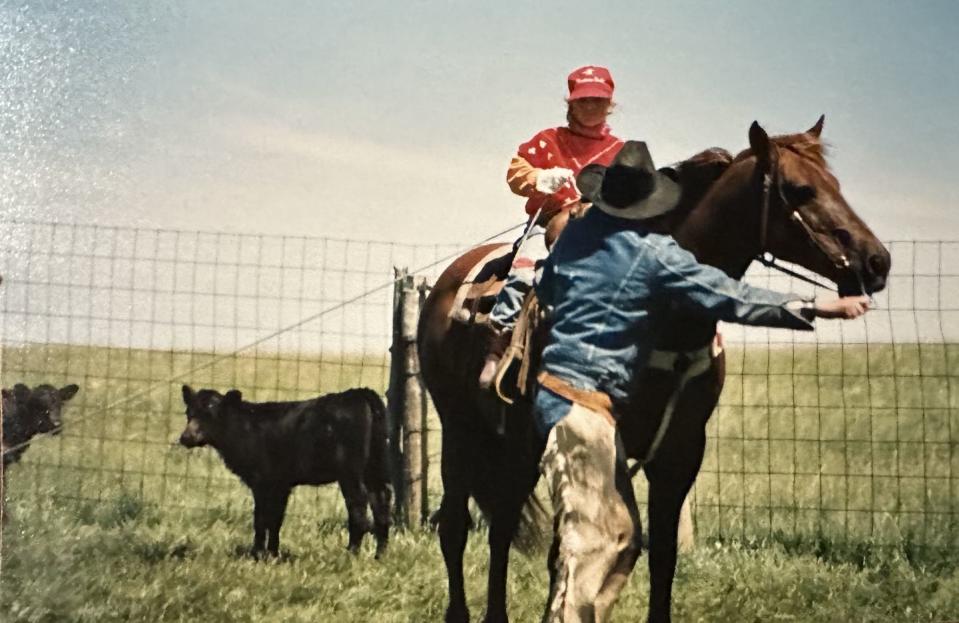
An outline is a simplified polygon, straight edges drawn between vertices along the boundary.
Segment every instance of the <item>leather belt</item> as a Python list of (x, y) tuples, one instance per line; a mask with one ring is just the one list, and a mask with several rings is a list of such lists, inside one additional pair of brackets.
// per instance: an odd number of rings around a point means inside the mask
[(576, 388), (563, 379), (546, 371), (541, 371), (537, 377), (538, 383), (545, 388), (570, 401), (600, 415), (613, 426), (617, 425), (612, 413), (612, 401), (609, 395), (601, 391)]

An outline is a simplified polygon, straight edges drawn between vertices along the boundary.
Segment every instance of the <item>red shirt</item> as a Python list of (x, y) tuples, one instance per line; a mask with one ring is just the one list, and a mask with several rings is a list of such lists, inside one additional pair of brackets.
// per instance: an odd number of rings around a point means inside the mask
[[(623, 145), (623, 141), (610, 133), (608, 126), (604, 126), (598, 130), (585, 129), (581, 132), (575, 132), (567, 127), (552, 128), (541, 131), (528, 141), (519, 146), (517, 156), (533, 167), (540, 169), (560, 167), (571, 169), (576, 175), (588, 164), (595, 163), (608, 166)], [(568, 183), (550, 196), (525, 187), (517, 192), (529, 197), (525, 210), (528, 215), (533, 215), (542, 207), (544, 213), (554, 212), (569, 207), (579, 200), (579, 193)]]

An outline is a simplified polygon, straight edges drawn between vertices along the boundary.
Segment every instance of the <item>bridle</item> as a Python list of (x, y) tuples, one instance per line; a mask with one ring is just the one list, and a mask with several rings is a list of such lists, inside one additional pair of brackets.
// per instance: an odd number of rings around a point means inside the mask
[[(774, 170), (764, 172), (762, 183), (762, 197), (760, 219), (760, 251), (755, 259), (766, 266), (820, 288), (830, 291), (837, 292), (838, 288), (831, 287), (799, 273), (777, 263), (774, 255), (767, 250), (767, 239), (771, 197), (774, 189), (782, 207), (790, 211), (789, 219), (796, 223), (806, 232), (809, 243), (821, 252), (834, 267), (843, 270), (851, 270), (850, 262), (844, 253), (830, 251), (820, 242), (819, 238), (803, 217), (799, 209), (795, 207), (791, 208), (783, 192), (780, 172), (778, 164), (779, 159), (776, 158), (777, 165)], [(862, 294), (866, 294), (865, 286), (860, 272), (852, 270), (858, 280)], [(772, 149), (778, 149), (772, 145)]]

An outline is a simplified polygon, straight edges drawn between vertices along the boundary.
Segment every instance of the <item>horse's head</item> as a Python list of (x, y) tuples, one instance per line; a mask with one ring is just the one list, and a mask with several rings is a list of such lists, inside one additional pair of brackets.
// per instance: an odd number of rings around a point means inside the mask
[(824, 116), (815, 125), (804, 133), (771, 137), (754, 121), (749, 132), (750, 149), (737, 156), (736, 161), (756, 157), (756, 175), (764, 183), (760, 219), (760, 251), (803, 266), (836, 282), (841, 295), (875, 292), (884, 289), (891, 263), (889, 252), (850, 206), (842, 194), (839, 182), (826, 165), (823, 145), (820, 139)]

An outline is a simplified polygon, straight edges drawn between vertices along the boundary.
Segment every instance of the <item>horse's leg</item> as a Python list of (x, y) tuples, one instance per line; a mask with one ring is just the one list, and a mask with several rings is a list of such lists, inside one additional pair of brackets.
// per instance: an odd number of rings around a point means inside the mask
[(649, 553), (650, 585), (649, 623), (671, 623), (671, 594), (677, 559), (677, 538), (680, 512), (685, 499), (694, 482), (702, 461), (705, 445), (705, 430), (697, 423), (688, 423), (677, 408), (676, 426), (695, 426), (698, 430), (674, 431), (679, 434), (668, 435), (673, 443), (663, 443), (658, 453), (663, 462), (654, 459), (645, 469), (649, 485), (648, 505), (649, 525)]
[(451, 426), (444, 426), (442, 439), (441, 474), (443, 485), (443, 495), (439, 512), (438, 532), (448, 578), (449, 601), (445, 617), (446, 623), (460, 623), (469, 621), (469, 614), (466, 601), (463, 572), (463, 554), (466, 543), (469, 519), (468, 507), (469, 487), (469, 462), (467, 444), (460, 441)]
[(508, 619), (506, 604), (506, 590), (509, 553), (512, 541), (518, 526), (523, 507), (535, 487), (538, 473), (527, 465), (522, 465), (519, 458), (508, 462), (516, 468), (509, 470), (512, 479), (505, 476), (497, 479), (504, 486), (498, 493), (500, 499), (495, 503), (490, 519), (489, 543), (490, 561), (488, 580), (487, 607), (484, 623), (505, 623)]

